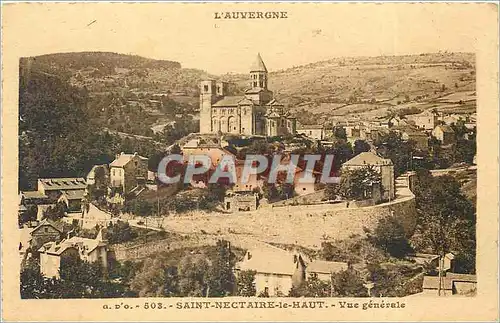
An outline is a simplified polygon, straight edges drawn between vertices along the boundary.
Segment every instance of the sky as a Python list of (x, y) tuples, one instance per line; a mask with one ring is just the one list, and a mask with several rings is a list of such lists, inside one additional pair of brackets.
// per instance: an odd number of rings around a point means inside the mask
[[(219, 4), (153, 4), (149, 3), (135, 4), (110, 3), (76, 4), (60, 3), (4, 5), (4, 29), (10, 29), (5, 35), (20, 56), (30, 56), (58, 52), (87, 51), (109, 51), (127, 54), (135, 54), (151, 58), (179, 61), (183, 67), (202, 69), (214, 74), (233, 73), (246, 73), (259, 51), (269, 70), (277, 70), (343, 56), (369, 56), (411, 54), (427, 52), (450, 51), (475, 52), (478, 47), (476, 34), (481, 30), (482, 22), (478, 17), (477, 11), (497, 10), (490, 5), (480, 4), (443, 3), (425, 4), (414, 3), (408, 4), (387, 3), (383, 4), (341, 4), (337, 3), (311, 4), (270, 3), (262, 4), (229, 3)], [(214, 20), (214, 13), (226, 11), (287, 11), (289, 18), (277, 20)]]

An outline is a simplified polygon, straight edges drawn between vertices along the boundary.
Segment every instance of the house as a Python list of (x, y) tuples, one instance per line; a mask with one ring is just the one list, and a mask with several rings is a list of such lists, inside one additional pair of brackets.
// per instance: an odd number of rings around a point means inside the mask
[[(96, 183), (96, 178), (95, 180), (96, 175), (96, 171), (98, 172), (97, 173), (101, 172), (103, 176), (104, 183), (107, 183), (109, 180), (109, 172), (108, 165), (104, 164), (100, 165), (94, 165), (87, 175), (86, 180), (87, 185), (95, 185)], [(97, 184), (101, 184), (103, 183), (99, 183)]]
[(227, 150), (221, 147), (219, 141), (215, 140), (210, 141), (209, 139), (192, 139), (182, 147), (183, 157), (184, 162), (189, 162), (190, 156), (197, 155), (205, 155), (209, 157), (212, 163), (212, 166), (217, 166), (224, 156), (228, 155), (235, 159), (234, 154)]
[(432, 296), (443, 296), (468, 295), (470, 296), (475, 295), (477, 287), (477, 280), (476, 275), (466, 274), (460, 274), (448, 272), (441, 277), (437, 276), (424, 276), (423, 284), (422, 286), (423, 290), (422, 294)]
[(331, 281), (331, 276), (333, 273), (337, 273), (348, 269), (348, 264), (343, 262), (335, 262), (329, 261), (315, 260), (307, 265), (306, 272), (306, 278), (314, 277), (324, 281)]
[(61, 264), (69, 258), (75, 257), (88, 262), (99, 262), (104, 268), (108, 268), (108, 242), (103, 237), (102, 229), (95, 239), (91, 239), (79, 237), (74, 237), (58, 242), (53, 241), (45, 243), (39, 250), (40, 256), (40, 273), (46, 277), (59, 277), (59, 271), (61, 267)]
[(82, 210), (82, 202), (86, 196), (86, 192), (83, 190), (75, 190), (73, 191), (67, 191), (63, 192), (57, 201), (59, 203), (63, 203), (65, 206), (67, 212), (70, 213), (81, 212)]
[(401, 134), (401, 138), (405, 141), (410, 141), (414, 142), (416, 148), (423, 151), (427, 151), (429, 146), (428, 143), (429, 139), (428, 135), (420, 131), (411, 129), (412, 128), (408, 128), (408, 129), (402, 131)]
[(110, 181), (111, 187), (119, 188), (120, 186), (123, 190), (123, 193), (127, 193), (139, 185), (145, 185), (148, 173), (148, 159), (137, 154), (138, 153), (128, 154), (122, 152), (122, 153), (116, 155), (115, 160), (109, 165), (110, 171)]
[(413, 121), (413, 122), (417, 128), (421, 129), (426, 130), (432, 130), (437, 126), (439, 117), (437, 113), (431, 109), (418, 114), (408, 115), (405, 117), (409, 120)]
[(47, 196), (52, 200), (55, 201), (59, 198), (62, 193), (67, 192), (81, 191), (84, 192), (87, 186), (85, 178), (43, 178), (38, 180), (38, 192)]
[(45, 243), (50, 242), (59, 241), (62, 237), (63, 232), (61, 228), (49, 219), (45, 219), (39, 223), (39, 225), (30, 231), (31, 241), (31, 246), (37, 249)]
[(324, 125), (302, 125), (302, 124), (297, 126), (297, 134), (303, 134), (308, 137), (311, 138), (319, 140), (323, 140), (325, 137), (325, 130)]
[(231, 191), (227, 191), (224, 200), (224, 208), (228, 211), (232, 212), (245, 211), (253, 211), (257, 209), (258, 205), (258, 198), (257, 194), (250, 191), (244, 192), (243, 191), (237, 192)]
[(347, 170), (349, 171), (366, 167), (373, 167), (381, 176), (381, 198), (384, 200), (389, 200), (394, 199), (395, 195), (394, 165), (390, 159), (385, 159), (370, 151), (371, 152), (363, 152), (354, 157), (346, 162), (342, 166), (342, 170)]
[(440, 141), (442, 145), (447, 145), (455, 143), (456, 138), (455, 137), (455, 133), (452, 127), (448, 125), (438, 125), (433, 129), (432, 134), (436, 139)]
[(392, 116), (394, 117), (390, 117), (388, 121), (389, 128), (396, 127), (398, 127), (409, 126), (410, 124), (406, 118), (398, 116)]
[(256, 272), (255, 277), (255, 281), (256, 295), (265, 294), (271, 296), (287, 296), (292, 286), (299, 286), (305, 280), (306, 270), (306, 263), (302, 255), (290, 252), (274, 247), (267, 247), (258, 249), (250, 250), (245, 254), (244, 259), (235, 265), (236, 274), (242, 271), (251, 270)]

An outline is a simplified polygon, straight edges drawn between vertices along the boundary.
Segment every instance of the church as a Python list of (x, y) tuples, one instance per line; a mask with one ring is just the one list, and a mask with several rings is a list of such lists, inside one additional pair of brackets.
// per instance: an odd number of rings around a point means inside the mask
[(201, 82), (200, 95), (200, 133), (229, 133), (243, 135), (252, 135), (275, 136), (290, 134), (295, 135), (296, 131), (296, 119), (286, 111), (285, 106), (273, 98), (273, 92), (268, 89), (268, 71), (259, 53), (255, 62), (250, 69), (250, 88), (246, 90), (244, 95), (236, 96), (227, 95), (227, 83), (214, 80), (205, 80)]

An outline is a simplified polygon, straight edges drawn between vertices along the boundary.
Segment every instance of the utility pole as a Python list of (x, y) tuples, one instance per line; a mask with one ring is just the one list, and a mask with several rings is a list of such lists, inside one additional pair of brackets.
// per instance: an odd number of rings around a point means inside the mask
[(438, 282), (439, 280), (438, 289), (438, 296), (441, 296), (442, 280), (442, 260), (443, 258), (441, 253), (439, 257), (438, 275)]

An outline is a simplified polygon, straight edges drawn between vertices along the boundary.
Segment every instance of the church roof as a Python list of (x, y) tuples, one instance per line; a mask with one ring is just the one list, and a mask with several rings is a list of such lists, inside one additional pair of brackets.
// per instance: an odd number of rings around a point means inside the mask
[(253, 105), (253, 101), (250, 100), (244, 96), (225, 96), (220, 100), (213, 104), (213, 107), (231, 107), (241, 105)]
[(268, 72), (266, 67), (264, 63), (260, 54), (259, 52), (256, 59), (251, 68), (250, 72)]
[(246, 98), (243, 96), (226, 96), (212, 105), (215, 107), (223, 107), (234, 106), (238, 106), (239, 102)]

